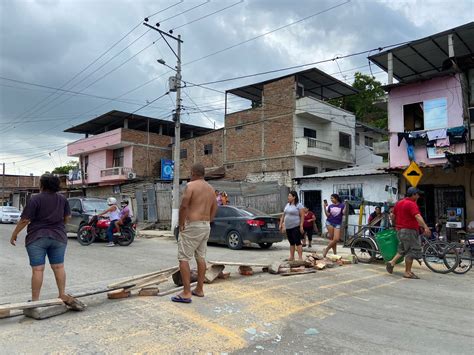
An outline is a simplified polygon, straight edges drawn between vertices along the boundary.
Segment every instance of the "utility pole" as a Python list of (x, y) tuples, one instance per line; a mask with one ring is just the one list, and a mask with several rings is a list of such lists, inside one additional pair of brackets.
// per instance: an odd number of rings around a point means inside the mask
[[(180, 35), (176, 37), (172, 35), (173, 31), (171, 30), (167, 33), (159, 29), (160, 24), (158, 22), (155, 27), (148, 24), (148, 18), (145, 18), (143, 24), (148, 27), (158, 32), (171, 50), (177, 58), (177, 64), (175, 69), (167, 65), (163, 59), (158, 60), (159, 63), (168, 67), (176, 72), (174, 79), (174, 85), (171, 84), (172, 80), (170, 80), (170, 87), (169, 91), (176, 91), (176, 105), (175, 112), (173, 116), (173, 120), (175, 124), (175, 133), (173, 157), (174, 163), (172, 198), (172, 207), (171, 230), (173, 231), (176, 226), (178, 226), (179, 220), (179, 211), (180, 195), (179, 191), (180, 171), (180, 124), (181, 102), (181, 82), (182, 78), (181, 73), (181, 45), (183, 42)], [(173, 49), (167, 40), (166, 37), (174, 39), (177, 43), (177, 54)]]
[(2, 202), (1, 206), (4, 206), (4, 199), (5, 183), (5, 163), (1, 163), (3, 164), (2, 181)]

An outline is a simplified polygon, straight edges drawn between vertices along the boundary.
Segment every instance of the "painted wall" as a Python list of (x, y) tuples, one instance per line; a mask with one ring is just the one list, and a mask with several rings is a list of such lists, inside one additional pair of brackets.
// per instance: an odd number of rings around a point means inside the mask
[[(447, 76), (417, 83), (407, 85), (391, 89), (389, 93), (388, 104), (388, 110), (390, 138), (390, 167), (405, 167), (409, 165), (409, 160), (407, 154), (407, 145), (404, 139), (399, 147), (397, 133), (404, 132), (404, 123), (403, 106), (409, 104), (440, 98), (447, 98), (447, 109), (448, 123), (446, 128), (459, 126), (463, 125), (462, 106), (463, 98), (459, 78), (451, 76)], [(415, 149), (415, 158), (416, 162), (428, 165), (438, 165), (446, 163), (446, 159), (427, 159), (426, 147), (419, 147)], [(465, 153), (465, 145), (459, 144), (455, 146), (455, 151), (459, 153)]]
[(373, 152), (373, 148), (363, 145), (356, 145), (356, 165), (377, 164), (379, 164), (383, 162), (383, 157), (374, 154)]
[[(380, 174), (378, 175), (355, 176), (341, 177), (335, 177), (324, 179), (313, 179), (301, 180), (300, 184), (296, 187), (300, 196), (304, 199), (304, 194), (299, 191), (306, 191), (317, 190), (321, 191), (321, 196), (322, 200), (326, 199), (329, 201), (331, 193), (334, 193), (334, 184), (362, 184), (363, 194), (363, 200), (375, 202), (391, 202), (393, 203), (397, 201), (398, 195), (384, 190), (386, 185), (398, 188), (398, 180), (397, 176), (389, 174)], [(366, 224), (370, 213), (374, 211), (374, 206), (366, 206), (363, 218), (363, 224)], [(349, 215), (349, 225), (358, 225), (359, 211), (355, 211), (356, 215)], [(328, 231), (325, 227), (326, 216), (324, 215), (316, 217), (321, 219), (321, 223), (324, 232)], [(352, 227), (348, 229), (350, 236), (353, 232)]]
[(89, 162), (87, 172), (87, 183), (97, 183), (101, 181), (100, 175), (100, 171), (107, 168), (107, 150), (100, 150), (102, 151), (93, 152), (88, 154), (89, 158)]
[(68, 144), (67, 148), (67, 152), (68, 156), (79, 156), (85, 153), (109, 148), (110, 146), (117, 145), (121, 143), (121, 134), (122, 128), (117, 128), (117, 129), (99, 134), (95, 136), (81, 139), (72, 143)]

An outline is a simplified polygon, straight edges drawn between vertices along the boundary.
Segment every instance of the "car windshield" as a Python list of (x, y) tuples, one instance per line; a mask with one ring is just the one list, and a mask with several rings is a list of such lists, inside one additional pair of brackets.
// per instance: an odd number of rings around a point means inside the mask
[(267, 214), (263, 212), (253, 208), (249, 207), (238, 207), (240, 213), (244, 216), (252, 217), (257, 216), (266, 216)]
[(103, 211), (107, 209), (108, 209), (107, 201), (105, 200), (83, 200), (83, 207), (85, 211), (90, 211), (94, 212)]
[(5, 206), (7, 207), (3, 207), (2, 211), (5, 212), (13, 212), (20, 213), (20, 212), (17, 208), (13, 207), (11, 207)]

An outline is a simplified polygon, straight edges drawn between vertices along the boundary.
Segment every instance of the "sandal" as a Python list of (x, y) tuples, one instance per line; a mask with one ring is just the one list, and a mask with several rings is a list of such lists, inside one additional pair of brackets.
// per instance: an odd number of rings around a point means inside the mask
[(386, 269), (389, 274), (392, 274), (393, 272), (394, 267), (391, 263), (387, 263), (386, 265)]
[(409, 276), (405, 275), (403, 275), (404, 278), (413, 279), (420, 279), (418, 276), (413, 273), (412, 272)]

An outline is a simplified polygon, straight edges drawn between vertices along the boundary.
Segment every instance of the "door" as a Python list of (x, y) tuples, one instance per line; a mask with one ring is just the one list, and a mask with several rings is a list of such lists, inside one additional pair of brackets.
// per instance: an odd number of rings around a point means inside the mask
[(71, 212), (71, 217), (66, 226), (67, 232), (77, 233), (79, 228), (79, 226), (82, 221), (82, 209), (81, 200), (72, 198), (68, 200)]
[(322, 213), (323, 213), (322, 208), (321, 191), (319, 190), (313, 190), (309, 191), (303, 191), (304, 195), (304, 205), (309, 208), (309, 210), (313, 212), (315, 214), (316, 218), (316, 224), (320, 232), (321, 231), (322, 231), (321, 227), (321, 223)]

